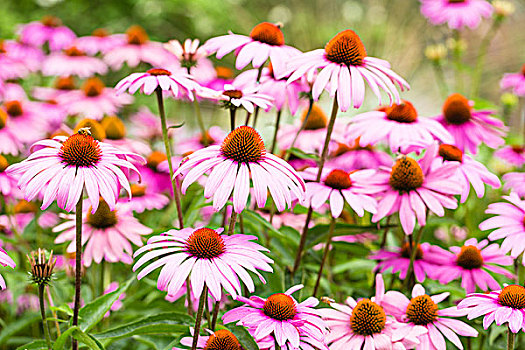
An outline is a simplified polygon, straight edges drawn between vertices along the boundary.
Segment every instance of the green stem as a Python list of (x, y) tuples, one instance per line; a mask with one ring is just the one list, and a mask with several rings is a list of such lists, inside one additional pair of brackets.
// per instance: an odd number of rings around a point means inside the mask
[(45, 284), (39, 284), (38, 287), (39, 301), (40, 305), (40, 309), (42, 320), (42, 324), (45, 336), (45, 340), (48, 348), (50, 350), (52, 349), (51, 344), (51, 342), (49, 326), (48, 322), (46, 320), (45, 310), (44, 297), (44, 292)]
[(188, 315), (192, 316), (193, 314), (193, 305), (191, 295), (191, 283), (189, 275), (186, 279), (186, 293), (187, 307), (187, 311)]
[(200, 106), (198, 102), (196, 97), (195, 97), (193, 102), (198, 124), (201, 131), (202, 138), (204, 147), (207, 147), (208, 145), (207, 129), (206, 129), (202, 116)]
[(383, 249), (386, 245), (387, 240), (387, 236), (389, 229), (389, 225), (391, 217), (392, 216), (388, 216), (387, 219), (385, 227), (383, 234), (382, 240), (380, 245), (380, 249)]
[(207, 288), (206, 284), (205, 284), (202, 291), (199, 302), (199, 305), (196, 317), (196, 321), (195, 323), (193, 340), (192, 345), (192, 350), (196, 350), (197, 346), (198, 339), (200, 331), (201, 321), (205, 303), (207, 302), (206, 300), (208, 292), (208, 288)]
[(472, 87), (471, 98), (474, 99), (478, 96), (483, 72), (483, 67), (485, 62), (485, 58), (491, 43), (498, 30), (501, 25), (502, 21), (499, 17), (496, 17), (488, 31), (483, 38), (480, 44), (473, 76), (471, 85)]
[(508, 332), (507, 337), (507, 350), (512, 350), (514, 349), (515, 339), (515, 334), (510, 330), (510, 326), (509, 325), (507, 332)]
[[(337, 100), (338, 99), (334, 98), (330, 119), (327, 127), (327, 131), (325, 140), (321, 156), (318, 167), (318, 171), (316, 179), (316, 183), (320, 181), (322, 173), (328, 152), (329, 145), (335, 122), (338, 110), (338, 105)], [(308, 227), (312, 217), (313, 209), (311, 204), (308, 209), (307, 215), (301, 236), (293, 268), (291, 272), (292, 278), (299, 267), (301, 260), (308, 231)]]
[(168, 129), (163, 100), (162, 91), (161, 87), (157, 87), (156, 91), (158, 107), (161, 120), (162, 131), (165, 149), (168, 163), (171, 182), (177, 209), (177, 212), (179, 224), (179, 229), (185, 228), (184, 227), (182, 209), (181, 200), (177, 185), (176, 184), (176, 179), (173, 178), (174, 171), (173, 170), (171, 150), (170, 141), (168, 135)]
[(246, 112), (246, 116), (244, 125), (248, 125), (251, 115), (252, 114), (247, 111)]
[(435, 75), (442, 98), (446, 98), (447, 97), (449, 93), (449, 89), (447, 84), (441, 63), (437, 62), (433, 62), (432, 67), (433, 65)]
[(302, 123), (293, 140), (290, 146), (286, 152), (284, 158), (286, 162), (289, 158), (291, 154), (291, 150), (292, 150), (301, 132), (304, 130), (306, 126), (313, 107), (313, 102), (314, 104), (313, 98), (309, 97), (309, 104), (308, 108), (307, 113)]
[(336, 222), (336, 220), (333, 216), (330, 223), (329, 230), (325, 246), (323, 255), (319, 269), (316, 282), (313, 291), (312, 295), (315, 297), (317, 293), (321, 278), (323, 269), (324, 266), (330, 250), (330, 247), (333, 235)]
[(227, 233), (228, 235), (232, 235), (234, 231), (237, 217), (237, 213), (232, 208), (232, 212), (231, 217), (229, 223), (228, 231)]
[(454, 64), (455, 68), (456, 84), (456, 88), (457, 92), (462, 93), (463, 89), (462, 64), (461, 60), (462, 56), (461, 41), (461, 36), (460, 31), (454, 30), (453, 34), (455, 41), (455, 46), (453, 52)]
[(271, 153), (274, 153), (277, 141), (277, 137), (280, 123), (281, 115), (281, 110), (278, 110), (276, 116), (275, 129), (272, 144), (271, 149)]
[(220, 305), (220, 301), (216, 301), (215, 305), (214, 305), (212, 318), (211, 323), (211, 330), (214, 331), (215, 331), (216, 324), (218, 316)]
[(255, 109), (253, 123), (252, 127), (255, 128), (256, 128), (257, 121), (258, 119), (259, 111), (260, 109), (258, 105)]
[[(77, 203), (76, 208), (76, 239), (75, 262), (75, 294), (74, 307), (73, 320), (72, 325), (77, 327), (78, 323), (78, 316), (80, 307), (81, 289), (81, 267), (82, 245), (82, 206), (83, 204), (81, 195)], [(78, 350), (78, 344), (77, 340), (73, 337), (72, 344), (72, 350)]]
[[(408, 292), (410, 288), (411, 281), (415, 280), (414, 271), (414, 267), (413, 269), (415, 259), (417, 255), (418, 247), (421, 241), (422, 236), (423, 226), (420, 226), (420, 228), (416, 234), (415, 240), (413, 240), (412, 235), (408, 236), (409, 240), (410, 254), (410, 260), (408, 268), (406, 278), (405, 276), (404, 287)], [(428, 216), (428, 210), (427, 212), (427, 218)]]
[(235, 128), (235, 120), (236, 108), (232, 108), (234, 107), (230, 108), (230, 120), (231, 130), (232, 132)]

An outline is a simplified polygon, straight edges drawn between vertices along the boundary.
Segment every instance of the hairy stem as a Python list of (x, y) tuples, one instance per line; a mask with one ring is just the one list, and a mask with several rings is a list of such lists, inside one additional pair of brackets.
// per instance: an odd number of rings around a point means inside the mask
[(509, 325), (507, 332), (508, 332), (507, 337), (507, 350), (512, 350), (514, 349), (515, 339), (515, 334), (510, 330), (510, 326)]
[(305, 117), (290, 146), (286, 152), (284, 156), (284, 160), (287, 161), (289, 158), (291, 154), (291, 150), (293, 149), (296, 142), (300, 134), (305, 128), (306, 126), (313, 107), (313, 102), (314, 104), (313, 98), (309, 97), (309, 104), (306, 116)]
[(39, 284), (38, 289), (40, 308), (41, 315), (42, 319), (42, 324), (45, 337), (45, 339), (48, 349), (50, 350), (52, 349), (51, 344), (51, 342), (49, 326), (48, 322), (46, 320), (46, 316), (44, 300), (45, 284)]
[(196, 323), (195, 323), (193, 339), (192, 346), (192, 350), (196, 350), (197, 346), (198, 338), (199, 336), (201, 323), (204, 306), (207, 301), (208, 288), (207, 288), (206, 284), (205, 284), (202, 291), (199, 302), (199, 305), (196, 317)]
[(220, 301), (216, 301), (216, 302), (213, 309), (213, 313), (210, 326), (212, 331), (215, 331), (216, 324), (220, 307)]
[[(72, 325), (74, 326), (78, 325), (78, 318), (80, 306), (81, 290), (81, 267), (82, 245), (82, 203), (82, 194), (77, 202), (76, 209), (76, 236), (75, 265), (75, 295), (73, 315), (73, 320)], [(72, 350), (78, 350), (78, 344), (77, 340), (73, 337), (72, 344)]]
[(231, 130), (232, 132), (235, 128), (235, 120), (236, 108), (230, 108), (230, 122)]
[(316, 282), (313, 291), (312, 295), (315, 297), (316, 296), (322, 274), (323, 268), (327, 259), (333, 235), (336, 222), (336, 218), (332, 217), (330, 223), (329, 230), (326, 242), (323, 255), (319, 269)]
[(276, 116), (275, 128), (273, 138), (271, 149), (271, 153), (274, 153), (275, 151), (277, 141), (277, 137), (280, 123), (281, 115), (281, 110), (278, 110)]

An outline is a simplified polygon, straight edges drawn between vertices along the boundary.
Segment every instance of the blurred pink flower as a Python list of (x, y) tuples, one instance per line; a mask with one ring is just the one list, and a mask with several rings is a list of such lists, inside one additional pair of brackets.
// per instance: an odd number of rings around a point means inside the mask
[(93, 56), (99, 53), (104, 54), (108, 52), (116, 47), (122, 46), (126, 44), (126, 39), (125, 35), (110, 35), (108, 31), (102, 28), (94, 29), (91, 36), (85, 36), (77, 38), (74, 42), (74, 45), (87, 54)]
[(134, 212), (141, 213), (147, 210), (152, 210), (156, 209), (159, 210), (163, 208), (169, 204), (170, 200), (168, 197), (160, 193), (154, 191), (146, 184), (131, 184), (131, 192), (132, 196), (131, 199), (125, 198), (120, 198), (121, 206), (127, 208)]
[(508, 266), (513, 265), (513, 259), (505, 254), (497, 244), (488, 245), (488, 240), (483, 240), (479, 242), (474, 238), (466, 240), (462, 247), (452, 246), (449, 251), (445, 250), (437, 246), (432, 246), (426, 254), (429, 260), (441, 266), (434, 268), (432, 279), (436, 279), (443, 284), (447, 284), (454, 280), (461, 279), (461, 286), (465, 289), (467, 294), (475, 292), (477, 286), (484, 291), (491, 289), (499, 289), (499, 284), (487, 271), (504, 276), (508, 278), (514, 278), (514, 275), (508, 270), (496, 265)]
[(234, 34), (230, 32), (228, 35), (221, 36), (210, 39), (203, 45), (203, 49), (209, 54), (216, 53), (216, 57), (220, 59), (234, 50), (237, 57), (235, 66), (239, 70), (243, 69), (251, 62), (254, 68), (260, 68), (269, 58), (278, 79), (283, 78), (286, 70), (286, 65), (290, 57), (296, 56), (300, 51), (292, 47), (285, 45), (284, 37), (280, 25), (267, 22), (262, 22), (253, 28), (249, 36)]
[(185, 228), (181, 230), (173, 229), (156, 236), (151, 237), (146, 245), (135, 252), (135, 258), (146, 252), (133, 266), (133, 272), (154, 258), (162, 257), (145, 268), (138, 274), (137, 278), (141, 279), (155, 269), (163, 265), (157, 283), (157, 288), (162, 291), (167, 291), (169, 295), (173, 295), (179, 291), (186, 279), (190, 277), (192, 290), (195, 297), (200, 298), (204, 286), (208, 287), (211, 295), (217, 300), (221, 299), (223, 287), (234, 298), (242, 292), (239, 277), (250, 292), (254, 292), (254, 284), (246, 270), (252, 271), (265, 283), (264, 277), (256, 270), (273, 271), (270, 265), (274, 261), (261, 253), (268, 250), (254, 242), (257, 238), (251, 235), (235, 234), (230, 236), (222, 234), (223, 228), (214, 230), (209, 228), (203, 227), (199, 228)]
[(525, 63), (520, 72), (516, 73), (505, 73), (500, 83), (501, 89), (508, 90), (512, 89), (513, 93), (518, 96), (525, 97)]
[(18, 30), (18, 34), (22, 43), (40, 47), (47, 43), (48, 43), (50, 51), (58, 51), (70, 45), (75, 40), (76, 36), (72, 30), (65, 26), (63, 26), (61, 21), (59, 18), (51, 16), (44, 16), (42, 20), (40, 21), (31, 22), (21, 26)]
[(416, 147), (425, 148), (436, 140), (445, 143), (452, 143), (453, 139), (449, 132), (439, 123), (433, 119), (429, 118), (419, 117), (417, 112), (412, 103), (403, 100), (400, 104), (395, 104), (389, 107), (382, 108), (377, 111), (365, 112), (352, 117), (346, 134), (348, 142), (359, 138), (359, 144), (362, 148), (368, 145), (374, 145), (378, 142), (383, 141), (389, 146), (392, 153), (399, 152), (406, 154), (408, 149)]
[(37, 99), (45, 101), (55, 101), (61, 95), (76, 89), (76, 79), (72, 76), (62, 76), (56, 78), (52, 87), (41, 87), (37, 86), (32, 89), (32, 96)]
[[(14, 269), (16, 266), (15, 262), (13, 260), (7, 253), (3, 248), (0, 248), (0, 264), (4, 267), (10, 267)], [(6, 284), (4, 279), (0, 273), (0, 289), (4, 289), (6, 288)]]
[[(130, 242), (139, 247), (143, 245), (141, 236), (151, 234), (153, 230), (143, 225), (133, 216), (132, 212), (117, 204), (113, 211), (106, 202), (102, 200), (95, 212), (87, 206), (83, 212), (82, 227), (83, 233), (82, 238), (82, 242), (85, 247), (82, 255), (84, 267), (89, 267), (93, 261), (98, 264), (103, 260), (114, 263), (119, 261), (127, 264), (131, 264), (133, 260), (132, 258), (133, 250)], [(71, 253), (75, 252), (75, 214), (62, 215), (67, 221), (53, 228), (53, 232), (61, 232), (55, 239), (55, 244), (60, 244), (66, 242), (70, 242), (67, 248), (67, 252)]]
[(499, 158), (510, 164), (515, 166), (520, 167), (525, 163), (525, 147), (518, 145), (510, 145), (501, 148), (494, 152), (494, 156)]
[[(48, 116), (41, 114), (41, 109), (39, 103), (26, 100), (9, 100), (4, 102), (0, 109), (1, 109), (0, 114), (5, 114), (6, 120), (4, 121), (5, 125), (0, 132), (5, 131), (5, 136), (9, 137), (8, 134), (11, 134), (15, 138), (24, 143), (32, 143), (44, 137), (47, 129), (46, 120)], [(10, 147), (7, 144), (1, 147)], [(10, 146), (15, 146), (16, 142)]]
[(525, 197), (525, 172), (509, 172), (511, 173), (504, 174), (502, 178), (504, 182), (504, 191), (510, 191), (514, 192), (521, 197)]
[(202, 133), (199, 133), (193, 136), (185, 138), (177, 142), (176, 147), (178, 153), (183, 155), (204, 148), (204, 141), (207, 141), (208, 146), (215, 145), (220, 145), (224, 139), (228, 134), (218, 126), (211, 126), (207, 131), (205, 136), (203, 137)]
[(337, 101), (342, 112), (347, 111), (351, 105), (355, 108), (359, 108), (363, 104), (365, 93), (365, 80), (381, 104), (381, 96), (380, 89), (384, 90), (389, 96), (391, 102), (400, 103), (399, 94), (394, 84), (397, 83), (401, 90), (409, 89), (408, 83), (397, 74), (390, 69), (390, 64), (384, 60), (368, 56), (365, 48), (358, 35), (353, 30), (346, 30), (339, 33), (327, 43), (324, 49), (318, 49), (290, 58), (287, 67), (288, 73), (292, 73), (287, 82), (292, 82), (304, 76), (308, 71), (322, 69), (313, 83), (312, 92), (313, 98), (317, 101), (323, 90), (329, 91), (331, 97), (335, 97), (337, 92)]
[(74, 75), (83, 78), (87, 78), (97, 74), (103, 75), (107, 73), (107, 66), (101, 59), (88, 56), (73, 45), (62, 52), (58, 52), (52, 53), (46, 58), (42, 64), (42, 74), (48, 76), (57, 76)]
[(346, 171), (369, 169), (376, 169), (382, 166), (392, 166), (393, 162), (391, 155), (370, 145), (367, 145), (363, 147), (359, 145), (359, 139), (351, 140), (349, 144), (343, 143), (339, 143), (336, 149), (330, 153), (332, 158), (326, 162), (326, 166), (334, 168), (340, 168)]
[[(116, 311), (122, 308), (123, 305), (122, 300), (126, 297), (126, 293), (121, 293), (118, 298), (112, 305), (110, 309), (104, 316), (104, 318), (106, 318), (110, 316), (110, 312), (112, 311)], [(111, 282), (103, 293), (103, 295), (105, 295), (115, 291), (119, 288), (119, 283), (117, 282)]]
[(493, 10), (492, 6), (488, 1), (482, 0), (420, 0), (422, 4), (421, 7), (421, 13), (434, 25), (448, 23), (449, 28), (454, 29), (461, 29), (466, 26), (472, 29), (476, 28), (481, 21), (481, 17), (489, 18), (492, 14)]
[(453, 144), (459, 148), (463, 153), (467, 151), (475, 154), (479, 145), (483, 143), (492, 148), (497, 148), (505, 143), (503, 138), (506, 134), (507, 129), (502, 121), (496, 118), (491, 116), (495, 112), (488, 110), (473, 110), (474, 101), (470, 101), (460, 94), (454, 93), (447, 98), (443, 105), (443, 114), (434, 117), (450, 132), (454, 139)]
[(269, 111), (273, 105), (273, 99), (271, 96), (261, 93), (260, 86), (254, 85), (241, 87), (234, 81), (230, 84), (224, 84), (224, 91), (216, 91), (204, 88), (197, 93), (201, 97), (213, 100), (221, 101), (229, 108), (238, 108), (242, 106), (248, 113), (254, 113), (255, 110), (254, 105), (266, 111)]
[(3, 46), (8, 56), (15, 60), (23, 62), (23, 63), (29, 71), (34, 72), (39, 70), (41, 66), (42, 62), (44, 58), (44, 53), (40, 48), (14, 40), (3, 40)]
[(201, 46), (199, 46), (200, 42), (198, 39), (186, 39), (183, 44), (177, 40), (170, 40), (169, 42), (164, 44), (164, 48), (175, 56), (177, 60), (172, 60), (167, 68), (172, 70), (172, 66), (176, 69), (185, 68), (198, 83), (202, 85), (206, 85), (216, 78), (217, 74), (212, 62), (207, 58), (208, 54), (206, 50)]

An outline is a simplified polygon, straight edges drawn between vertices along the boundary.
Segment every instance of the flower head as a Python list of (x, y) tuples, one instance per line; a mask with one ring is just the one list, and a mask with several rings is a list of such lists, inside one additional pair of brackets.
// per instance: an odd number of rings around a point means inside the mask
[(173, 175), (183, 174), (182, 193), (186, 192), (187, 188), (201, 176), (211, 170), (205, 185), (204, 194), (206, 198), (213, 198), (213, 207), (218, 211), (224, 206), (233, 191), (233, 204), (235, 212), (239, 213), (245, 208), (250, 190), (250, 178), (254, 187), (253, 195), (259, 207), (264, 207), (269, 191), (279, 211), (291, 206), (292, 193), (300, 200), (304, 200), (305, 185), (302, 179), (288, 163), (276, 156), (267, 152), (262, 139), (256, 130), (247, 126), (240, 126), (231, 132), (224, 140), (221, 146), (211, 146), (196, 151), (189, 155)]
[(18, 31), (21, 42), (34, 46), (42, 46), (47, 42), (51, 51), (58, 51), (70, 45), (75, 40), (76, 36), (72, 30), (62, 24), (61, 20), (59, 18), (51, 16), (44, 16), (41, 21), (31, 22), (20, 27)]
[[(86, 208), (83, 213), (82, 222), (84, 251), (82, 256), (84, 266), (89, 267), (93, 261), (98, 264), (103, 260), (110, 262), (116, 262), (120, 261), (129, 264), (133, 261), (130, 255), (134, 254), (130, 241), (137, 246), (143, 246), (141, 236), (151, 233), (153, 230), (141, 224), (126, 207), (119, 204), (112, 210), (106, 201), (101, 200), (96, 211), (93, 212), (91, 208)], [(54, 240), (58, 244), (70, 241), (67, 251), (69, 253), (75, 252), (75, 215), (63, 215), (67, 221), (53, 228), (53, 232), (63, 232)]]
[(297, 349), (303, 348), (301, 344), (306, 343), (304, 348), (314, 347), (327, 350), (324, 340), (326, 329), (326, 325), (321, 319), (318, 312), (314, 307), (320, 302), (313, 296), (300, 303), (290, 296), (304, 286), (297, 285), (282, 293), (271, 294), (267, 299), (256, 296), (248, 298), (240, 296), (236, 298), (245, 305), (231, 310), (224, 314), (222, 321), (226, 324), (237, 321), (241, 325), (248, 328), (257, 342), (268, 336), (272, 336), (280, 347)]
[[(213, 332), (208, 330), (206, 331), (210, 334), (206, 336), (199, 336), (197, 343), (197, 349), (202, 350), (239, 350), (243, 349), (240, 344), (236, 336), (227, 329), (220, 329)], [(188, 347), (192, 347), (194, 330), (193, 328), (189, 330), (192, 334), (192, 337), (186, 337), (182, 338), (180, 343)], [(171, 350), (184, 350), (175, 347)]]
[(37, 251), (33, 251), (30, 255), (27, 256), (30, 263), (31, 267), (30, 275), (33, 282), (40, 285), (44, 285), (49, 284), (53, 276), (53, 270), (55, 266), (56, 262), (56, 258), (53, 259), (53, 252), (52, 250), (46, 260), (46, 252), (42, 249), (39, 248)]
[(452, 29), (461, 29), (466, 26), (472, 29), (476, 28), (481, 21), (482, 17), (488, 18), (492, 15), (493, 9), (492, 5), (488, 1), (482, 0), (420, 0), (422, 4), (421, 7), (421, 12), (433, 25), (437, 25), (445, 23)]
[(500, 83), (500, 87), (505, 90), (512, 90), (513, 93), (521, 97), (525, 96), (525, 63), (519, 72), (515, 73), (505, 73)]
[(242, 293), (239, 278), (244, 282), (250, 292), (254, 291), (254, 284), (246, 270), (256, 273), (264, 284), (263, 278), (257, 270), (272, 271), (270, 264), (274, 262), (261, 252), (267, 250), (254, 242), (255, 236), (239, 234), (229, 236), (222, 235), (223, 229), (212, 229), (203, 227), (198, 229), (186, 228), (179, 230), (173, 229), (160, 235), (151, 237), (146, 245), (135, 252), (134, 258), (146, 252), (134, 265), (133, 270), (135, 271), (149, 261), (155, 258), (160, 258), (142, 270), (138, 275), (139, 280), (158, 267), (163, 266), (158, 279), (157, 288), (162, 291), (167, 291), (169, 295), (174, 295), (179, 291), (186, 278), (190, 277), (192, 290), (196, 298), (200, 297), (204, 284), (208, 287), (211, 294), (216, 300), (220, 300), (223, 288), (234, 297)]
[(101, 196), (113, 211), (121, 186), (131, 195), (131, 191), (127, 177), (121, 168), (139, 173), (137, 169), (128, 159), (132, 159), (139, 162), (144, 162), (143, 158), (138, 155), (121, 151), (105, 143), (95, 140), (86, 129), (81, 129), (79, 132), (69, 137), (58, 136), (53, 139), (39, 141), (32, 146), (32, 154), (22, 162), (11, 165), (6, 171), (15, 176), (19, 176), (18, 185), (24, 192), (26, 200), (30, 201), (38, 195), (43, 195), (42, 209), (46, 208), (56, 199), (59, 206), (67, 211), (72, 211), (79, 200), (85, 187), (94, 214), (97, 209)]
[(224, 84), (224, 91), (215, 91), (208, 89), (200, 92), (199, 96), (215, 100), (222, 101), (224, 107), (230, 109), (236, 109), (242, 106), (247, 111), (253, 114), (255, 110), (254, 106), (259, 107), (266, 111), (270, 110), (273, 104), (273, 98), (269, 95), (264, 94), (260, 92), (260, 86), (256, 85), (241, 86), (234, 81), (232, 84)]
[(192, 80), (191, 76), (185, 73), (179, 72), (173, 73), (167, 70), (158, 68), (153, 68), (144, 73), (133, 73), (120, 81), (115, 87), (117, 94), (122, 93), (127, 90), (130, 94), (134, 94), (140, 88), (142, 93), (149, 95), (153, 93), (158, 88), (171, 94), (173, 97), (178, 98), (186, 97), (193, 101), (193, 92), (199, 88), (198, 84)]
[(457, 334), (470, 337), (475, 337), (479, 334), (475, 329), (463, 322), (450, 317), (458, 317), (466, 315), (466, 311), (458, 310), (456, 306), (440, 310), (438, 304), (451, 294), (447, 292), (431, 296), (427, 294), (423, 286), (416, 284), (412, 291), (411, 300), (401, 293), (396, 291), (389, 291), (384, 295), (383, 302), (383, 306), (386, 312), (396, 317), (396, 319), (405, 325), (398, 330), (402, 333), (409, 332), (416, 327), (423, 327), (427, 329), (428, 333), (419, 336), (420, 344), (420, 349), (446, 349), (445, 337), (460, 349), (464, 349)]
[(353, 30), (346, 30), (338, 34), (327, 43), (324, 49), (318, 49), (291, 58), (287, 68), (291, 74), (287, 82), (295, 81), (311, 70), (321, 69), (312, 87), (313, 99), (317, 100), (324, 89), (329, 91), (331, 98), (337, 94), (338, 105), (342, 111), (346, 111), (351, 105), (355, 108), (359, 108), (363, 102), (365, 94), (365, 79), (381, 104), (380, 88), (384, 90), (389, 96), (391, 102), (400, 103), (398, 92), (394, 84), (397, 83), (402, 90), (408, 89), (409, 85), (405, 80), (391, 70), (388, 62), (380, 59), (368, 56), (365, 48), (359, 36)]
[(389, 107), (382, 108), (378, 111), (366, 112), (353, 117), (349, 126), (347, 136), (348, 140), (352, 141), (359, 138), (359, 145), (363, 147), (374, 144), (380, 141), (385, 141), (393, 152), (409, 153), (406, 151), (415, 147), (425, 148), (436, 140), (446, 143), (449, 143), (453, 141), (452, 137), (446, 129), (433, 119), (419, 117), (417, 112), (411, 102), (403, 101), (399, 104), (394, 104)]
[(392, 168), (380, 168), (378, 172), (367, 180), (368, 184), (365, 188), (368, 194), (377, 193), (380, 197), (377, 210), (372, 219), (374, 223), (386, 216), (399, 212), (400, 223), (405, 233), (412, 234), (415, 225), (416, 217), (420, 226), (426, 225), (427, 209), (439, 216), (444, 216), (444, 208), (455, 209), (457, 205), (457, 201), (454, 197), (459, 191), (457, 180), (454, 177), (458, 165), (453, 163), (444, 164), (438, 168), (430, 167), (437, 154), (437, 143), (428, 147), (423, 157), (417, 161), (413, 157), (405, 156), (398, 158)]
[(78, 76), (81, 78), (87, 78), (95, 74), (99, 74), (103, 75), (107, 73), (107, 65), (99, 58), (87, 56), (84, 52), (80, 50), (75, 46), (71, 46), (62, 52), (51, 53), (42, 64), (42, 73), (47, 76), (60, 76), (73, 75)]
[(479, 145), (483, 143), (492, 148), (497, 148), (504, 144), (503, 136), (507, 133), (504, 123), (498, 119), (490, 116), (495, 112), (488, 110), (473, 110), (474, 102), (470, 101), (460, 94), (454, 93), (448, 97), (443, 105), (443, 113), (435, 118), (449, 131), (454, 140), (453, 144), (459, 148), (463, 152), (468, 151), (475, 154)]
[(461, 286), (465, 289), (467, 293), (473, 293), (476, 289), (478, 285), (482, 291), (499, 288), (499, 284), (488, 271), (511, 278), (515, 277), (511, 272), (497, 265), (509, 266), (513, 264), (513, 259), (505, 254), (497, 244), (488, 245), (488, 240), (483, 240), (479, 242), (474, 238), (466, 240), (462, 247), (452, 246), (449, 251), (433, 245), (427, 253), (427, 257), (435, 263), (441, 265), (434, 270), (433, 277), (441, 283), (446, 284), (458, 278), (461, 280)]
[(525, 163), (525, 147), (521, 145), (509, 145), (498, 149), (493, 155), (505, 161), (510, 164), (515, 166), (520, 167)]
[[(16, 266), (16, 264), (3, 248), (0, 248), (0, 264), (4, 267), (8, 266), (14, 269)], [(4, 289), (6, 288), (6, 284), (4, 279), (0, 273), (0, 289)]]
[(236, 62), (236, 69), (241, 70), (251, 62), (254, 68), (260, 68), (269, 58), (274, 69), (278, 79), (284, 76), (288, 59), (300, 53), (297, 49), (286, 45), (280, 25), (267, 22), (263, 22), (255, 26), (251, 31), (249, 36), (232, 34), (216, 37), (209, 40), (204, 44), (203, 49), (210, 54), (216, 53), (216, 57), (220, 59), (234, 50), (237, 57)]
[(506, 285), (503, 289), (481, 294), (479, 293), (470, 294), (458, 304), (458, 309), (462, 309), (466, 313), (469, 320), (484, 315), (483, 326), (485, 330), (489, 328), (491, 324), (495, 321), (498, 326), (508, 322), (508, 326), (513, 333), (517, 333), (521, 331), (525, 331), (525, 286), (514, 285)]
[(89, 55), (95, 55), (100, 52), (100, 53), (104, 54), (108, 52), (114, 48), (120, 46), (125, 45), (126, 41), (124, 35), (111, 35), (105, 28), (99, 28), (94, 30), (90, 36), (86, 36), (80, 37), (75, 40), (75, 46)]
[(504, 190), (513, 192), (517, 194), (518, 196), (523, 197), (525, 196), (525, 173), (521, 172), (511, 172), (503, 175), (504, 186)]

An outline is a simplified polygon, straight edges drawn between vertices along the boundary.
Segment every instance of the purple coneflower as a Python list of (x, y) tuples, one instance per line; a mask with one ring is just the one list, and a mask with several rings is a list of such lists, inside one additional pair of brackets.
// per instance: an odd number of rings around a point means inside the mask
[(500, 83), (501, 88), (506, 90), (507, 89), (512, 89), (513, 93), (518, 96), (525, 97), (525, 63), (522, 67), (520, 72), (516, 73), (505, 73)]
[(26, 44), (41, 47), (47, 42), (51, 51), (58, 51), (70, 45), (75, 40), (76, 36), (72, 30), (65, 26), (63, 26), (61, 21), (59, 18), (51, 16), (44, 16), (42, 20), (40, 21), (31, 22), (22, 26), (18, 30), (18, 34), (20, 37), (20, 41)]
[(503, 178), (504, 184), (504, 190), (514, 192), (521, 197), (525, 197), (525, 173), (521, 172), (511, 172), (503, 175), (502, 180)]
[(420, 0), (422, 4), (421, 7), (421, 12), (433, 25), (437, 25), (445, 23), (452, 29), (461, 29), (466, 26), (472, 29), (476, 28), (481, 21), (482, 17), (488, 18), (492, 15), (493, 9), (492, 5), (488, 1), (482, 0)]
[(80, 37), (75, 40), (74, 45), (84, 52), (89, 55), (95, 55), (98, 53), (104, 54), (115, 48), (123, 45), (126, 43), (126, 39), (124, 35), (110, 35), (108, 31), (102, 28), (99, 28), (94, 30), (90, 36), (86, 36)]
[(514, 166), (521, 167), (525, 162), (525, 147), (520, 145), (510, 145), (501, 148), (494, 152), (494, 156), (495, 156)]
[(87, 56), (85, 53), (74, 46), (72, 46), (60, 52), (51, 53), (42, 64), (42, 74), (48, 76), (57, 76), (74, 75), (83, 78), (87, 78), (97, 74), (103, 75), (106, 74), (108, 69), (106, 64), (99, 58)]
[[(4, 249), (0, 248), (0, 265), (4, 266), (4, 267), (8, 266), (15, 269), (16, 265), (15, 263), (12, 259), (7, 253)], [(0, 273), (0, 289), (4, 289), (6, 288), (6, 284), (4, 279)]]

